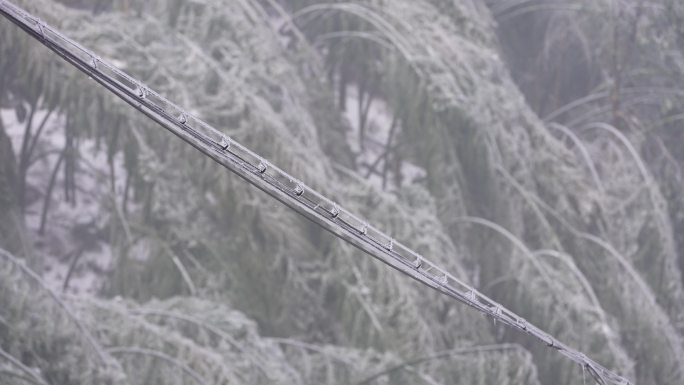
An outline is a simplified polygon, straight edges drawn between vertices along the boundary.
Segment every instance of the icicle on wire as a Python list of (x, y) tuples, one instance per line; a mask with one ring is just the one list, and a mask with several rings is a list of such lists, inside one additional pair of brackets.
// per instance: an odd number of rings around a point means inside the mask
[(599, 384), (630, 385), (629, 381), (598, 364), (582, 353), (569, 347), (524, 319), (455, 277), (417, 253), (380, 231), (270, 163), (261, 157), (155, 92), (141, 82), (123, 72), (30, 14), (5, 0), (0, 0), (0, 13), (64, 59), (91, 77), (110, 91), (203, 153), (322, 227), (377, 259), (424, 284), (475, 309), (497, 321), (531, 335), (585, 368)]

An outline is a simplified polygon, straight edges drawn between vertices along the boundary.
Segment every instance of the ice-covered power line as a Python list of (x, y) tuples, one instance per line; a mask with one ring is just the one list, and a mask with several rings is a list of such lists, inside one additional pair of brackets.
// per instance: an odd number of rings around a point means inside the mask
[(61, 57), (138, 110), (203, 153), (265, 192), (322, 227), (377, 259), (414, 279), (491, 317), (495, 320), (533, 336), (578, 364), (592, 375), (598, 384), (629, 385), (629, 381), (604, 367), (582, 353), (566, 345), (511, 311), (450, 274), (445, 270), (372, 226), (265, 160), (261, 157), (160, 95), (136, 79), (126, 74), (32, 15), (7, 1), (0, 0), (0, 13), (6, 17)]

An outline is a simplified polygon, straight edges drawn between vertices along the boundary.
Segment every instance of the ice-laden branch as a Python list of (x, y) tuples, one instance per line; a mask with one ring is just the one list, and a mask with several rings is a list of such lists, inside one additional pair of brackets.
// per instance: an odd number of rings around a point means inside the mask
[(32, 15), (5, 0), (0, 0), (0, 13), (57, 54), (123, 100), (215, 161), (315, 223), (377, 259), (414, 279), (491, 317), (495, 320), (528, 334), (544, 343), (578, 364), (592, 375), (598, 384), (629, 385), (629, 381), (602, 366), (582, 353), (566, 345), (447, 272), (432, 262), (373, 227), (278, 168), (256, 154), (155, 92), (136, 79), (126, 74)]

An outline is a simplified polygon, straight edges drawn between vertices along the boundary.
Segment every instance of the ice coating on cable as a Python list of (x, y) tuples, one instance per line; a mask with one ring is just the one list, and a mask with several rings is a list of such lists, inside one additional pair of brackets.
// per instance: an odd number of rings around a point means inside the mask
[[(395, 250), (395, 240), (352, 215), (332, 201), (297, 182), (295, 178), (269, 164), (265, 160), (238, 143), (232, 141), (211, 126), (192, 116), (152, 91), (135, 79), (120, 71), (37, 19), (29, 17), (27, 13), (4, 0), (0, 0), (0, 7), (14, 22), (25, 26), (40, 37), (42, 42), (50, 48), (59, 47), (65, 51), (60, 54), (83, 66), (82, 70), (102, 82), (112, 85), (122, 94), (114, 92), (121, 98), (132, 98), (138, 104), (154, 111), (164, 120), (180, 129), (183, 135), (194, 140), (193, 144), (206, 154), (210, 153), (226, 164), (234, 165), (233, 171), (244, 169), (251, 175), (248, 181), (259, 186), (268, 193), (275, 196), (271, 191), (280, 191), (290, 200), (297, 201), (298, 205), (290, 205), (296, 210), (307, 210), (306, 215), (315, 218), (317, 223), (328, 222), (328, 228), (334, 228), (336, 234), (345, 234), (345, 239), (356, 245), (369, 245), (364, 251), (409, 275), (413, 278), (432, 287), (439, 286), (440, 291), (485, 313), (506, 324), (515, 324), (518, 328), (556, 348), (572, 359), (593, 369), (596, 365), (601, 376), (615, 384), (630, 384), (627, 380), (600, 366), (582, 354), (565, 346), (548, 334), (527, 323), (524, 319), (481, 294), (469, 286), (453, 277), (412, 250), (398, 243)], [(216, 144), (222, 149), (231, 151), (216, 151)], [(461, 287), (470, 288), (465, 292)], [(275, 173), (266, 171), (272, 168)], [(175, 111), (169, 113), (169, 108)], [(453, 285), (459, 286), (459, 291)]]

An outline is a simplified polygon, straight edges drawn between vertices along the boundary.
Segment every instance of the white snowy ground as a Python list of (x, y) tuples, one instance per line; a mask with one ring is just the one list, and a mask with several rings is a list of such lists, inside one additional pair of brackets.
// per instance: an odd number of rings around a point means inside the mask
[[(95, 294), (102, 285), (102, 277), (111, 267), (112, 259), (110, 247), (101, 233), (103, 224), (108, 214), (101, 208), (103, 200), (112, 198), (106, 151), (96, 151), (94, 140), (81, 139), (78, 146), (76, 178), (77, 186), (76, 202), (72, 205), (65, 200), (63, 162), (60, 168), (52, 194), (44, 235), (39, 235), (40, 220), (48, 184), (60, 152), (64, 148), (65, 140), (64, 128), (65, 116), (54, 113), (47, 121), (45, 128), (38, 141), (28, 173), (26, 194), (27, 204), (25, 219), (36, 253), (41, 259), (44, 269), (41, 273), (46, 281), (53, 289), (61, 291), (70, 265), (82, 248), (82, 253), (70, 278), (67, 292), (71, 294)], [(20, 123), (14, 109), (1, 109), (0, 115), (11, 140), (15, 154), (18, 160), (27, 121)], [(117, 177), (116, 186), (118, 197), (122, 196), (124, 172), (122, 154), (117, 154), (114, 164)], [(33, 134), (37, 130), (47, 111), (39, 110), (33, 120)]]
[[(360, 134), (358, 96), (358, 87), (350, 84), (347, 89), (346, 109), (344, 113), (349, 122), (352, 129), (347, 134), (347, 141), (352, 151), (356, 156), (356, 164), (359, 171), (364, 177), (367, 173), (370, 165), (374, 164), (383, 153), (389, 136), (392, 122), (393, 113), (383, 100), (376, 98), (370, 106), (366, 123), (366, 128), (364, 142), (364, 148), (362, 152), (359, 139)], [(426, 176), (426, 170), (402, 159), (400, 169), (402, 185), (411, 184)], [(378, 188), (382, 188), (382, 176), (374, 172), (368, 178), (370, 182)], [(391, 181), (395, 180), (394, 171), (390, 168), (387, 175), (388, 182), (385, 187), (390, 191), (397, 188)], [(397, 144), (401, 128), (399, 125), (395, 130), (393, 137), (392, 146)], [(375, 167), (377, 171), (382, 172), (387, 158), (383, 158)]]

